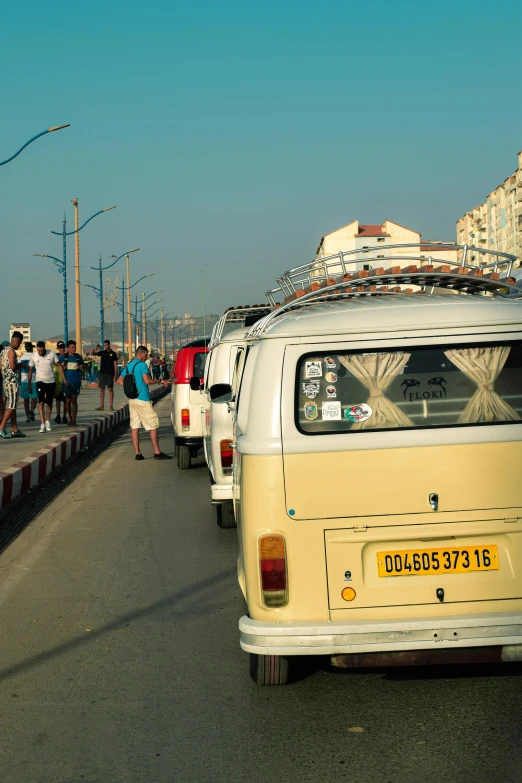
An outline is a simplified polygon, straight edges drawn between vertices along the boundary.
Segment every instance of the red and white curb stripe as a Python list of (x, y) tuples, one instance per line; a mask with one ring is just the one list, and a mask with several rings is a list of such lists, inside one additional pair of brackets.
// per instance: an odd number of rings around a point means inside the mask
[[(129, 418), (129, 407), (128, 403), (119, 409), (107, 415), (97, 418), (85, 425), (79, 426), (45, 447), (36, 451), (23, 460), (0, 472), (0, 508), (4, 507), (14, 499), (35, 486), (48, 476), (59, 466), (75, 455), (78, 451), (121, 422)], [(163, 389), (153, 389), (150, 398), (155, 399), (165, 393)]]

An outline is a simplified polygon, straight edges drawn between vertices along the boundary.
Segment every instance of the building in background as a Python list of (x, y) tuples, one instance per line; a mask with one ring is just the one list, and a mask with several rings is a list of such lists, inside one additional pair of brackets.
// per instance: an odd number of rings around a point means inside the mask
[(31, 342), (31, 329), (29, 323), (24, 323), (21, 322), (17, 323), (10, 323), (9, 342), (12, 338), (13, 332), (18, 331), (23, 334), (23, 340), (22, 345), (26, 342)]
[(467, 244), (508, 253), (515, 255), (520, 259), (522, 255), (522, 150), (518, 155), (518, 169), (486, 197), (484, 202), (463, 215), (457, 222), (457, 244)]
[[(455, 249), (444, 250), (444, 243), (430, 240), (421, 241), (421, 233), (398, 224), (390, 220), (386, 220), (381, 224), (360, 224), (357, 219), (348, 224), (322, 237), (316, 252), (318, 260), (327, 256), (334, 255), (342, 251), (360, 251), (354, 255), (358, 263), (356, 269), (369, 269), (376, 266), (386, 266), (386, 260), (392, 255), (423, 256), (427, 258), (431, 255), (434, 260), (446, 259), (457, 262), (457, 253)], [(412, 246), (403, 250), (393, 250), (389, 247), (398, 244), (408, 244)], [(406, 259), (396, 265), (407, 266), (410, 262)]]

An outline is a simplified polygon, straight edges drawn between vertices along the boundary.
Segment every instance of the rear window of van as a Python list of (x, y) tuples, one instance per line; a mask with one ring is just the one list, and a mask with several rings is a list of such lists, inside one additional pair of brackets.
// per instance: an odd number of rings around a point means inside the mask
[(208, 354), (207, 352), (198, 352), (194, 354), (193, 373), (194, 377), (202, 379), (204, 377), (205, 367), (206, 362)]
[(522, 421), (522, 342), (511, 343), (428, 347), (385, 350), (376, 352), (326, 353), (307, 354), (300, 359), (297, 370), (295, 425), (305, 434), (319, 434), (354, 431), (446, 427), (487, 424), (503, 424)]

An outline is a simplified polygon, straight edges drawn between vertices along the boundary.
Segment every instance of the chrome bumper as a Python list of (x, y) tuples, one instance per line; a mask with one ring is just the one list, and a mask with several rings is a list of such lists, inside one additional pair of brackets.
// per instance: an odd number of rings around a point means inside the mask
[(381, 621), (363, 620), (358, 622), (294, 623), (272, 623), (253, 620), (244, 615), (239, 622), (241, 648), (247, 652), (263, 655), (334, 655), (356, 653), (414, 650), (434, 650), (484, 646), (517, 646), (501, 656), (506, 660), (522, 660), (522, 614), (516, 613), (465, 615), (440, 618)]

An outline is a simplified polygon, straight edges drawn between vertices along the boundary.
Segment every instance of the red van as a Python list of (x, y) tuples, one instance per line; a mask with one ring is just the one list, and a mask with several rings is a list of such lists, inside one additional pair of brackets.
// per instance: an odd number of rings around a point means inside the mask
[(182, 347), (177, 354), (172, 377), (173, 382), (171, 389), (172, 400), (171, 417), (174, 433), (177, 462), (180, 469), (188, 469), (191, 465), (191, 459), (196, 456), (203, 443), (201, 409), (203, 402), (203, 381), (208, 349), (209, 338), (193, 341)]

